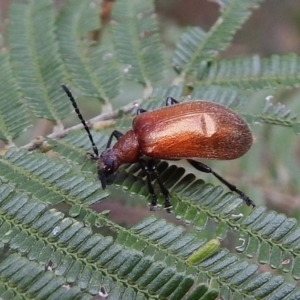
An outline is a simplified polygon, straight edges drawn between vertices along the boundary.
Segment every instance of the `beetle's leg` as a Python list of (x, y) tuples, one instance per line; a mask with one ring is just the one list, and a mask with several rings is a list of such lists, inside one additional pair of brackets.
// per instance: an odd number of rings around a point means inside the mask
[(168, 97), (166, 100), (166, 106), (170, 106), (176, 104), (180, 103), (179, 102), (173, 98), (172, 97)]
[(103, 190), (105, 190), (107, 183), (106, 178), (103, 172), (99, 166), (98, 165), (97, 175), (98, 173), (98, 178), (101, 184)]
[[(172, 97), (168, 97), (166, 100), (166, 106), (170, 106), (176, 104), (180, 103), (179, 102), (173, 98)], [(137, 110), (137, 115), (147, 112), (147, 110), (140, 108), (138, 109)]]
[(140, 108), (138, 109), (137, 110), (137, 115), (147, 112), (147, 110)]
[(165, 200), (164, 206), (166, 210), (172, 206), (169, 199), (170, 195), (168, 190), (164, 185), (161, 180), (160, 176), (156, 168), (156, 165), (153, 159), (150, 159), (148, 162), (148, 167), (150, 171), (150, 172), (154, 172), (156, 176), (157, 180), (158, 183), (161, 191), (164, 196)]
[(210, 173), (212, 174), (225, 185), (232, 191), (237, 193), (237, 194), (241, 196), (241, 197), (245, 202), (245, 203), (249, 206), (255, 207), (255, 203), (247, 196), (234, 185), (230, 183), (223, 178), (218, 174), (215, 172), (208, 166), (200, 162), (189, 159), (186, 160), (193, 166), (193, 167), (202, 172), (206, 173)]
[(90, 160), (94, 160), (94, 161), (98, 160), (99, 157), (97, 156), (93, 153), (87, 152), (87, 155)]
[(106, 149), (110, 148), (113, 137), (115, 137), (118, 141), (124, 134), (116, 130), (114, 130), (111, 134), (108, 140), (106, 147)]
[(151, 194), (152, 198), (150, 206), (150, 211), (154, 211), (156, 206), (157, 206), (157, 197), (154, 190), (151, 180), (150, 175), (150, 171), (148, 167), (147, 163), (144, 159), (140, 159), (139, 162), (142, 170), (146, 172), (147, 182), (149, 193)]

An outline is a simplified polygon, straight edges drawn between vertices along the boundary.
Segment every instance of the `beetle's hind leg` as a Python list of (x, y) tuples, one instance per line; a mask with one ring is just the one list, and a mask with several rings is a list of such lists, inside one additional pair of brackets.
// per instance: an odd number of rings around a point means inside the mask
[(165, 186), (163, 184), (157, 171), (156, 166), (154, 160), (150, 159), (148, 162), (144, 159), (140, 159), (139, 162), (142, 169), (142, 170), (146, 172), (147, 182), (149, 193), (151, 194), (152, 198), (150, 206), (150, 211), (154, 211), (156, 206), (157, 206), (157, 196), (154, 190), (153, 185), (151, 181), (150, 174), (151, 172), (155, 173), (155, 175), (161, 191), (165, 198), (165, 202), (164, 206), (167, 210), (168, 209), (172, 206), (169, 200), (170, 197), (169, 192)]
[(218, 174), (215, 172), (208, 166), (200, 162), (189, 159), (186, 160), (193, 166), (193, 167), (202, 172), (206, 173), (210, 173), (212, 174), (220, 181), (225, 185), (232, 191), (236, 193), (241, 196), (241, 197), (245, 202), (248, 206), (250, 206), (255, 207), (255, 203), (247, 196), (234, 185), (230, 183), (223, 178)]

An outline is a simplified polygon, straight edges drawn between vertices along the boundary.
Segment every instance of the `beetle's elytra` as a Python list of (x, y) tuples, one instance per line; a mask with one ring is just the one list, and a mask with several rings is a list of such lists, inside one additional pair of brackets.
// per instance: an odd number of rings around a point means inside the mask
[[(161, 191), (165, 198), (165, 208), (171, 207), (169, 200), (169, 193), (161, 181), (155, 166), (155, 159), (161, 159), (174, 160), (185, 159), (200, 172), (211, 173), (232, 191), (240, 195), (247, 205), (255, 206), (254, 202), (235, 186), (228, 182), (206, 165), (193, 159), (200, 158), (220, 160), (229, 160), (239, 158), (249, 150), (253, 142), (252, 133), (244, 120), (231, 110), (219, 104), (205, 101), (196, 101), (181, 103), (170, 97), (167, 98), (165, 107), (149, 112), (139, 108), (133, 122), (132, 129), (124, 134), (116, 130), (113, 131), (108, 140), (106, 148), (100, 155), (87, 125), (83, 118), (71, 93), (66, 86), (62, 84), (62, 87), (70, 99), (77, 114), (89, 136), (94, 152), (90, 157), (97, 162), (99, 178), (103, 189), (105, 189), (107, 177), (118, 169), (122, 164), (139, 162), (142, 169), (146, 172), (148, 188), (152, 198), (150, 209), (153, 210), (157, 204), (157, 198), (150, 177), (151, 172), (155, 173)], [(116, 143), (111, 148), (112, 138), (118, 139)]]
[(239, 116), (230, 110), (216, 103), (201, 101), (193, 101), (169, 106), (153, 111), (138, 115), (133, 121), (133, 130), (138, 142), (140, 151), (146, 156), (161, 159), (201, 158), (223, 160), (235, 159), (242, 156), (248, 151), (252, 144), (252, 134), (247, 125)]

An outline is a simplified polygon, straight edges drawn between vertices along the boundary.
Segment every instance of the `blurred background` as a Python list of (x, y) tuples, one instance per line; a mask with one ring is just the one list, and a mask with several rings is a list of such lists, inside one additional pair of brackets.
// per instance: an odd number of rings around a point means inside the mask
[[(256, 140), (254, 145), (247, 155), (240, 160), (232, 162), (213, 162), (208, 164), (229, 181), (237, 185), (259, 205), (265, 205), (272, 209), (296, 217), (299, 221), (300, 195), (300, 139), (290, 128), (260, 124), (253, 124), (252, 129)], [(221, 53), (221, 57), (228, 58), (246, 57), (256, 54), (262, 57), (268, 57), (274, 54), (282, 54), (295, 53), (300, 55), (300, 1), (290, 0), (267, 0), (256, 10), (234, 38), (233, 43), (225, 52)], [(200, 26), (207, 31), (219, 17), (219, 9), (218, 0), (156, 0), (156, 6), (160, 22), (161, 37), (165, 45), (172, 50), (186, 26)], [(147, 201), (136, 196), (132, 197), (120, 189), (111, 187), (111, 196), (104, 202), (97, 205), (94, 209), (101, 211), (105, 208), (111, 210), (111, 219), (127, 227), (150, 214), (147, 208)], [(261, 91), (256, 94), (247, 109), (254, 112), (269, 95), (274, 96), (274, 102), (278, 101), (284, 104), (300, 117), (300, 90), (295, 88), (290, 90), (275, 91)], [(27, 141), (38, 135), (46, 135), (52, 131), (52, 124), (46, 121), (39, 120), (36, 127), (31, 128), (25, 135)], [(122, 95), (112, 101), (113, 107), (118, 107), (135, 99), (130, 89), (126, 90), (123, 85)], [(1, 30), (5, 29), (8, 5), (13, 0), (0, 0), (1, 19), (3, 20)], [(86, 119), (95, 115), (95, 107), (100, 104), (92, 101), (81, 110)], [(65, 121), (65, 125), (68, 126), (79, 123), (75, 115)], [(200, 174), (206, 181), (221, 184), (210, 176)], [(163, 214), (174, 221), (173, 216), (165, 214), (162, 210), (157, 210), (156, 215)], [(63, 0), (56, 1), (59, 5)]]

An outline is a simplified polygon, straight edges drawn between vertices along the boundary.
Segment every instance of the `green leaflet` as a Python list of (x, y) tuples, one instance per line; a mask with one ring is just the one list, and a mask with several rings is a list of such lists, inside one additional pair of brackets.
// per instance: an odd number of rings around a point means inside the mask
[(58, 86), (66, 80), (61, 58), (58, 51), (58, 44), (55, 39), (55, 17), (53, 5), (51, 0), (30, 0), (28, 4), (18, 1), (13, 1), (10, 6), (9, 12), (8, 41), (10, 49), (10, 55), (12, 63), (12, 68), (18, 84), (31, 110), (37, 117), (46, 119), (57, 122), (70, 112), (71, 108), (69, 103), (63, 100), (63, 94)]

